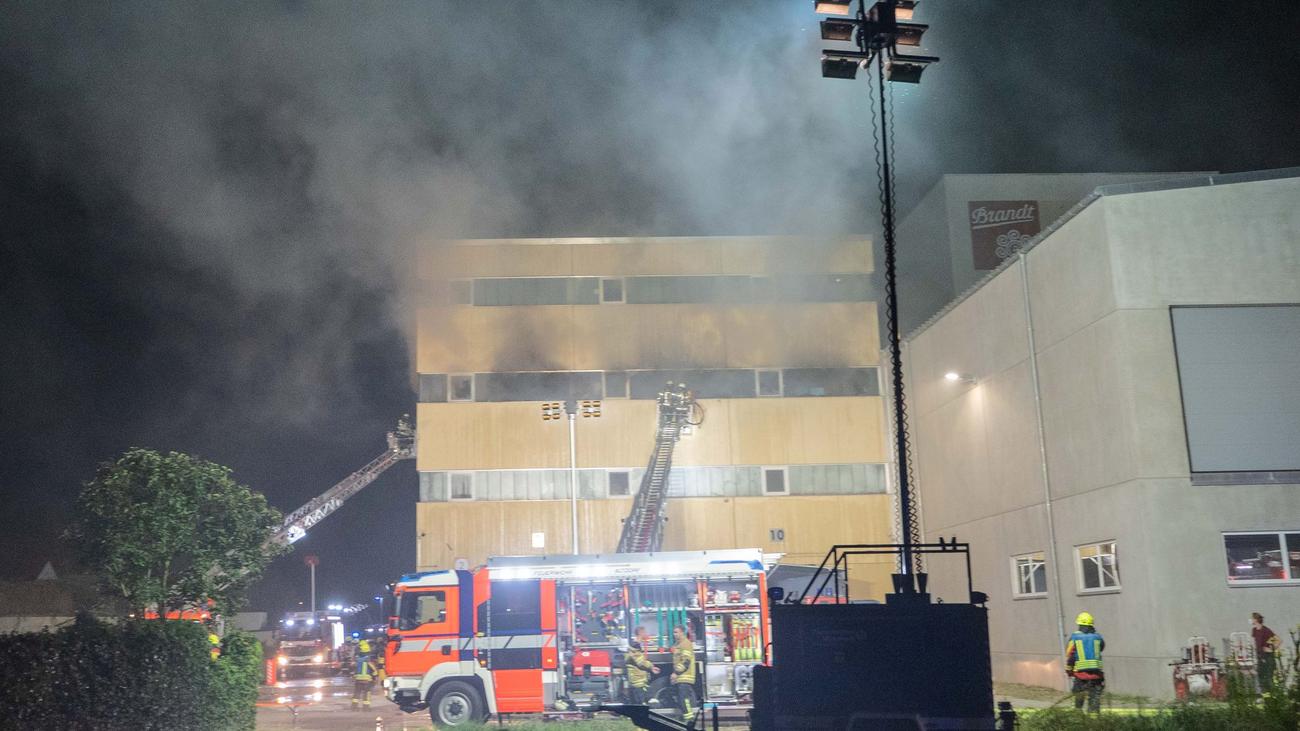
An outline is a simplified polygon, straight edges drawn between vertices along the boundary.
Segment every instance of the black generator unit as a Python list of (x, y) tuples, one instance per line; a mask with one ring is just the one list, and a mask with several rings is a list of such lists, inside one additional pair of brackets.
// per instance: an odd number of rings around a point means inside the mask
[[(908, 731), (995, 729), (995, 718), (985, 596), (972, 590), (969, 603), (934, 603), (926, 591), (926, 574), (895, 574), (894, 591), (883, 603), (852, 603), (836, 589), (831, 604), (820, 590), (771, 604), (772, 664), (756, 669), (754, 703), (751, 719), (753, 731), (843, 731), (904, 729)], [(822, 566), (847, 569), (847, 556), (903, 552), (902, 545), (836, 546)], [(908, 553), (966, 553), (969, 585), (969, 548), (956, 542), (907, 546)], [(803, 596), (817, 596), (819, 603), (804, 603)]]

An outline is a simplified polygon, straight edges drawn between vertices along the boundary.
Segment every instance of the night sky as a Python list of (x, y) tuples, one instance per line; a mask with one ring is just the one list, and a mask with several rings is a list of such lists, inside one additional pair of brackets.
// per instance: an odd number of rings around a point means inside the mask
[[(496, 2), (95, 4), (42, 1), (6, 3), (0, 14), (0, 433), (0, 579), (31, 579), (48, 558), (62, 568), (72, 552), (58, 540), (80, 486), (97, 464), (134, 445), (190, 452), (234, 468), (236, 477), (290, 511), (381, 452), (394, 419), (414, 409), (404, 327), (413, 249), (445, 237), (870, 233), (878, 226), (865, 83), (820, 79), (817, 25), (809, 2)], [(1283, 2), (1179, 3), (924, 0), (916, 20), (931, 24), (925, 49), (943, 58), (918, 87), (895, 86), (900, 205), (905, 212), (942, 173), (1250, 170), (1300, 165), (1300, 4)], [(303, 552), (320, 554), (320, 601), (359, 601), (414, 564), (415, 466), (406, 461), (314, 530), (254, 591), (254, 607), (276, 611), (307, 597)]]

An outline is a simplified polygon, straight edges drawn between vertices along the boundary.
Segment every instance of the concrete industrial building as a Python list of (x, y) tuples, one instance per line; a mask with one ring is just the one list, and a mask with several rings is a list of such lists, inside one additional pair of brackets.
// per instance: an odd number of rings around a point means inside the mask
[(1210, 171), (1182, 173), (944, 174), (900, 222), (898, 229), (899, 251), (900, 330), (905, 333), (915, 329), (953, 299), (984, 278), (1021, 247), (1099, 186), (1208, 175)]
[[(544, 402), (600, 400), (600, 416), (576, 419), (578, 547), (584, 554), (613, 551), (654, 442), (656, 395), (667, 380), (682, 381), (695, 391), (704, 409), (704, 422), (678, 443), (670, 486), (664, 550), (752, 547), (785, 554), (785, 563), (818, 563), (834, 543), (892, 541), (892, 497), (887, 493), (885, 423), (879, 383), (876, 306), (871, 295), (871, 241), (864, 239), (824, 240), (778, 237), (462, 240), (430, 244), (421, 263), (422, 297), (415, 321), (415, 365), (419, 387), (417, 463), (420, 483), (417, 562), (420, 569), (480, 564), (489, 556), (572, 552), (568, 427), (564, 419), (542, 419)], [(891, 563), (880, 561), (853, 568), (854, 592), (879, 599), (887, 588)]]
[[(1249, 613), (1259, 610), (1280, 633), (1300, 620), (1300, 169), (1100, 187), (1038, 236), (1032, 237), (973, 289), (905, 339), (905, 355), (923, 530), (928, 539), (953, 536), (972, 544), (975, 587), (989, 594), (994, 674), (998, 680), (1060, 687), (1063, 641), (1078, 611), (1091, 611), (1107, 640), (1106, 669), (1110, 689), (1161, 698), (1172, 695), (1169, 661), (1179, 658), (1189, 636), (1207, 636), (1216, 646), (1233, 631), (1249, 630)], [(936, 594), (955, 593), (965, 570), (936, 561), (930, 566)]]

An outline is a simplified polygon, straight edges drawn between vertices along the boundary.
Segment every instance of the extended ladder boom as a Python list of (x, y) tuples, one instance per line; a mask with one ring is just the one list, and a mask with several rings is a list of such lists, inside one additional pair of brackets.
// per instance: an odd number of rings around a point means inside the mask
[(388, 448), (385, 452), (323, 493), (285, 517), (283, 524), (271, 537), (267, 543), (279, 545), (288, 545), (302, 538), (307, 531), (341, 507), (345, 501), (369, 485), (390, 467), (398, 462), (415, 456), (414, 427), (404, 418), (399, 421), (396, 429), (387, 434)]
[(617, 549), (617, 553), (637, 553), (658, 551), (661, 546), (669, 477), (674, 447), (680, 437), (683, 426), (691, 424), (691, 414), (698, 406), (685, 384), (671, 384), (658, 395), (658, 422), (654, 447), (628, 518), (624, 522)]

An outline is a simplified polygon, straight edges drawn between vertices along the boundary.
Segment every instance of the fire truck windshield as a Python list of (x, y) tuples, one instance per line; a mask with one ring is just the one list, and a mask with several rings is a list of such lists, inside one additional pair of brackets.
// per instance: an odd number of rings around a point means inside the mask
[(399, 629), (404, 631), (414, 629), (426, 623), (439, 623), (446, 620), (446, 593), (442, 591), (417, 592), (406, 592), (397, 596), (398, 605)]
[(295, 622), (291, 627), (287, 623), (282, 626), (279, 632), (279, 639), (282, 641), (293, 641), (316, 640), (323, 638), (322, 632), (323, 628), (319, 623), (308, 624), (304, 622)]

